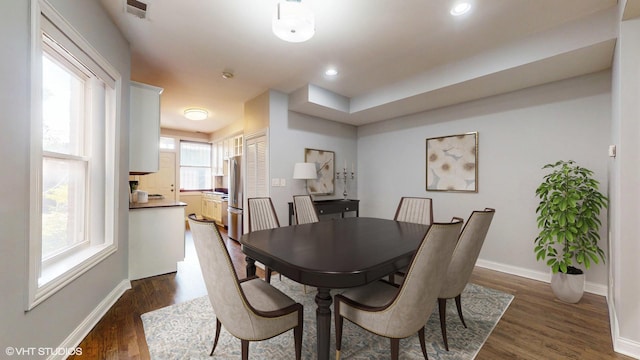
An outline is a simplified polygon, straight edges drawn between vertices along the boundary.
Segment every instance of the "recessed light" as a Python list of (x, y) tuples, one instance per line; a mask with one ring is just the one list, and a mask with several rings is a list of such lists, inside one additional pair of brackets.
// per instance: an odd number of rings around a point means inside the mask
[(231, 79), (235, 76), (234, 75), (232, 72), (228, 71), (223, 71), (222, 74), (222, 78), (227, 79)]
[(325, 75), (330, 76), (336, 76), (338, 73), (337, 69), (333, 68), (330, 68), (325, 71)]
[(208, 113), (206, 110), (197, 108), (189, 108), (191, 109), (187, 109), (184, 111), (184, 115), (187, 119), (197, 121), (206, 119), (208, 117)]
[(462, 15), (466, 13), (471, 9), (471, 5), (467, 2), (460, 2), (453, 6), (450, 11), (450, 14), (454, 16), (458, 16)]

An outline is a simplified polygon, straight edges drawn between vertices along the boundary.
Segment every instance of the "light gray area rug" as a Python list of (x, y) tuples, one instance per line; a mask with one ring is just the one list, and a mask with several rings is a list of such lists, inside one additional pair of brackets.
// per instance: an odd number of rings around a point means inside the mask
[[(463, 315), (468, 328), (464, 328), (458, 317), (453, 300), (449, 300), (447, 308), (447, 328), (450, 351), (445, 351), (441, 334), (437, 304), (427, 324), (425, 333), (428, 357), (432, 360), (459, 359), (473, 359), (476, 355), (513, 299), (512, 295), (469, 283), (462, 295)], [(162, 360), (167, 359), (212, 359), (208, 356), (212, 346), (215, 329), (215, 315), (207, 297), (201, 297), (193, 300), (159, 309), (142, 315), (146, 339), (152, 359)], [(388, 339), (372, 334), (345, 319), (343, 333), (341, 359), (388, 359), (390, 355), (390, 343)], [(316, 318), (315, 289), (308, 288), (308, 294), (304, 293), (303, 286), (288, 279), (274, 277), (272, 284), (304, 306), (304, 325), (302, 359), (316, 359)], [(294, 359), (294, 349), (293, 330), (268, 340), (250, 343), (249, 355), (250, 359)], [(213, 359), (240, 359), (240, 341), (227, 332), (223, 327)], [(417, 334), (400, 341), (400, 359), (423, 359)], [(330, 349), (331, 359), (335, 358), (335, 331), (332, 312), (331, 343)]]

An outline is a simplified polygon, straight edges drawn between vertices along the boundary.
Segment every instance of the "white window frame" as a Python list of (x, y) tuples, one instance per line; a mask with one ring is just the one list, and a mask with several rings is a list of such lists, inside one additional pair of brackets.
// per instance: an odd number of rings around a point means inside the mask
[[(30, 310), (99, 263), (117, 250), (118, 218), (117, 208), (119, 189), (119, 142), (122, 89), (122, 80), (118, 71), (112, 66), (45, 0), (31, 0), (31, 91), (30, 106), (31, 110), (30, 179), (30, 210), (28, 256), (28, 293), (26, 301), (26, 310)], [(42, 83), (43, 29), (51, 24), (56, 28), (57, 35), (51, 35), (64, 48), (68, 45), (78, 51), (70, 51), (79, 63), (90, 65), (90, 71), (105, 84), (106, 88), (102, 98), (104, 110), (98, 112), (100, 121), (104, 123), (100, 133), (105, 135), (92, 146), (93, 156), (99, 159), (96, 166), (102, 168), (105, 173), (113, 176), (92, 176), (89, 169), (85, 182), (94, 190), (85, 194), (87, 211), (85, 215), (85, 243), (61, 256), (43, 261), (42, 256), (42, 167), (43, 157), (53, 155), (43, 151), (42, 136)], [(84, 121), (91, 128), (97, 124), (94, 119)], [(96, 134), (96, 129), (87, 129), (86, 134), (92, 131)], [(94, 216), (88, 216), (92, 210)]]
[[(179, 140), (178, 145), (179, 158), (177, 161), (179, 165), (179, 172), (178, 176), (180, 180), (180, 191), (183, 192), (195, 191), (212, 190), (214, 186), (213, 175), (214, 177), (213, 166), (213, 144), (209, 142), (186, 140)], [(209, 145), (209, 155), (210, 159), (209, 166), (192, 166), (182, 165), (182, 143), (198, 144), (203, 145)], [(182, 183), (182, 168), (209, 168), (211, 176), (210, 183), (211, 186), (209, 188), (195, 189), (184, 189), (184, 185)]]

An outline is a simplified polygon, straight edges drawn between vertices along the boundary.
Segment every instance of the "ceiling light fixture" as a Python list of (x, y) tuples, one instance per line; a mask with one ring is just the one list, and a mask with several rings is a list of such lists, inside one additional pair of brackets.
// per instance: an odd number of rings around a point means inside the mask
[(228, 71), (223, 71), (222, 74), (222, 78), (227, 79), (231, 79), (235, 76), (234, 75), (232, 72)]
[(187, 109), (184, 111), (184, 115), (187, 119), (197, 121), (206, 119), (208, 117), (208, 113), (206, 110), (197, 108), (189, 108), (191, 109)]
[(314, 15), (309, 8), (302, 4), (302, 0), (284, 0), (277, 3), (277, 8), (272, 21), (272, 31), (277, 37), (285, 41), (294, 43), (307, 41), (315, 34), (315, 24)]
[(450, 11), (450, 14), (454, 16), (459, 16), (464, 14), (468, 12), (471, 8), (471, 7), (470, 3), (466, 2), (460, 2), (453, 6)]
[(338, 72), (335, 68), (330, 68), (325, 71), (325, 75), (330, 76), (335, 76), (339, 73)]

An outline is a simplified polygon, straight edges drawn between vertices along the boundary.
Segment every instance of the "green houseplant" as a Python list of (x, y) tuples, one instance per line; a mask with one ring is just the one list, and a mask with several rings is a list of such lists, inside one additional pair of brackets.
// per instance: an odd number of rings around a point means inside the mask
[[(599, 182), (592, 177), (593, 172), (569, 160), (545, 165), (542, 169), (551, 169), (550, 173), (544, 176), (543, 181), (535, 191), (541, 202), (536, 209), (539, 234), (535, 240), (535, 251), (537, 260), (546, 260), (553, 273), (551, 285), (557, 298), (567, 302), (579, 302), (584, 290), (584, 275), (582, 270), (573, 265), (581, 264), (588, 270), (592, 263), (598, 263), (600, 259), (605, 262), (605, 252), (597, 245), (600, 239), (599, 230), (601, 223), (599, 217), (600, 211), (608, 206), (608, 199), (598, 189)], [(572, 279), (565, 274), (580, 275), (579, 279)], [(558, 291), (569, 291), (571, 294), (559, 294)]]

